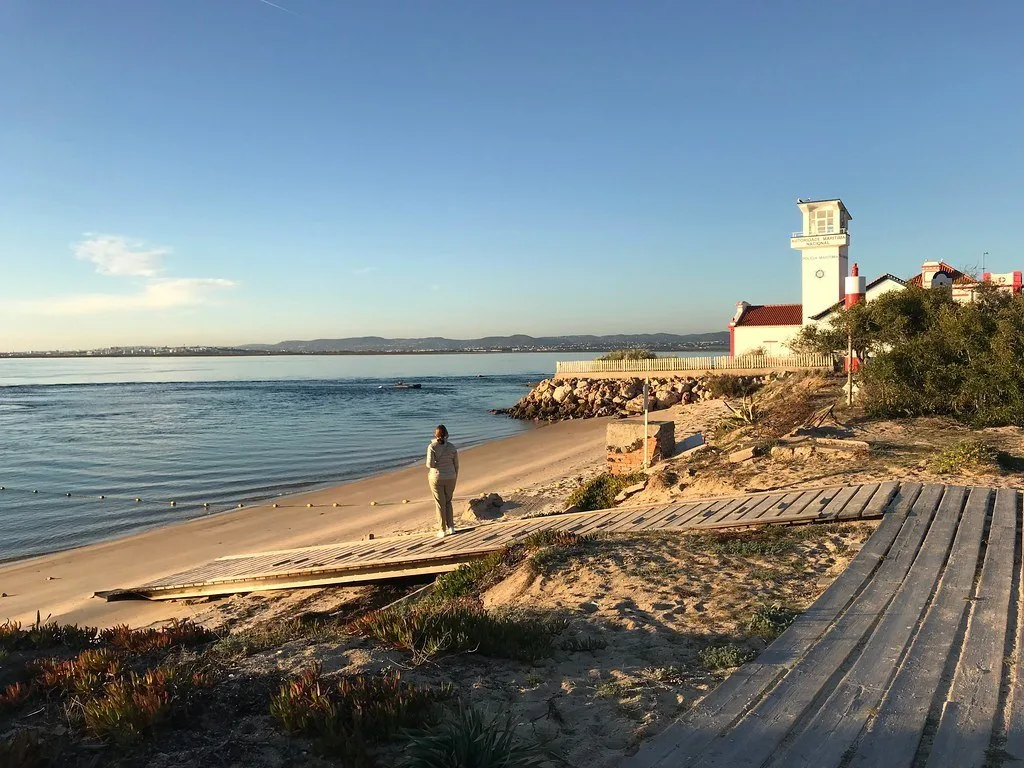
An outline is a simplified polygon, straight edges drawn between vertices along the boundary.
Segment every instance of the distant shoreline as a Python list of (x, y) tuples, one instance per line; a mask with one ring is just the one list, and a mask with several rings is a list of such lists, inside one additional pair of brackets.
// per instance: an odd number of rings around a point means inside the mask
[[(608, 352), (608, 346), (591, 348), (565, 348), (458, 350), (423, 350), (333, 351), (267, 351), (233, 350), (200, 352), (132, 353), (100, 352), (64, 352), (0, 353), (0, 359), (63, 359), (86, 358), (180, 358), (203, 357), (269, 357), (292, 356), (378, 356), (433, 355), (515, 354), (568, 353), (566, 354)], [(694, 346), (660, 349), (659, 352), (706, 352), (728, 351), (728, 346), (712, 345), (708, 346)]]

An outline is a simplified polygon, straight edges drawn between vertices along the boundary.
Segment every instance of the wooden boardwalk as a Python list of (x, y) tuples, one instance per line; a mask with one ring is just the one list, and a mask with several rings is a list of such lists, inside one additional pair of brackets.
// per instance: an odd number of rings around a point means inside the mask
[(583, 534), (653, 531), (686, 531), (770, 524), (841, 520), (880, 517), (900, 488), (897, 482), (884, 483), (783, 492), (764, 493), (717, 499), (695, 500), (655, 507), (629, 507), (484, 524), (441, 539), (431, 534), (408, 535), (269, 552), (222, 557), (206, 565), (141, 585), (97, 593), (107, 599), (167, 599), (279, 589), (358, 583), (400, 577), (441, 573), (500, 549), (541, 529)]
[(742, 666), (679, 721), (648, 742), (622, 764), (628, 768), (742, 767), (797, 768), (948, 766), (962, 768), (1021, 764), (1024, 759), (1024, 679), (1018, 663), (1024, 616), (1021, 607), (1021, 492), (1014, 490), (903, 484), (899, 488), (880, 526), (848, 568), (800, 618), (753, 662)]

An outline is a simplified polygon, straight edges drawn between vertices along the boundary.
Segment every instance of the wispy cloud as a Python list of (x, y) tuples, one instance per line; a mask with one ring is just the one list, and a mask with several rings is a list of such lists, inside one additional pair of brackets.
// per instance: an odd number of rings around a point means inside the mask
[(365, 267), (357, 268), (352, 270), (352, 274), (357, 275), (365, 275), (372, 272), (376, 269), (370, 265)]
[(177, 279), (161, 279), (150, 281), (140, 291), (124, 294), (93, 293), (89, 294), (75, 294), (31, 301), (22, 303), (19, 308), (28, 313), (52, 316), (87, 315), (127, 311), (145, 311), (162, 310), (206, 304), (222, 291), (235, 287), (237, 282), (225, 279), (181, 278)]
[(122, 236), (86, 233), (83, 239), (73, 245), (72, 249), (77, 259), (90, 262), (96, 265), (96, 270), (99, 274), (114, 276), (133, 276), (154, 277), (163, 271), (163, 258), (172, 252), (167, 248), (146, 245), (139, 241), (132, 241)]
[(234, 280), (215, 278), (182, 278), (164, 277), (164, 258), (172, 252), (170, 248), (154, 246), (122, 236), (86, 233), (82, 240), (70, 246), (76, 259), (94, 264), (98, 274), (123, 279), (133, 290), (118, 293), (98, 292), (60, 295), (18, 302), (8, 306), (16, 311), (35, 315), (58, 316), (85, 315), (131, 311), (154, 311), (209, 304), (225, 291), (238, 286)]

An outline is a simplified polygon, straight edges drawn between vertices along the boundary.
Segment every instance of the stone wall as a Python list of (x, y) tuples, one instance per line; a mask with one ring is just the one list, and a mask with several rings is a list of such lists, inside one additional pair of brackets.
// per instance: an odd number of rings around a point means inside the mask
[[(613, 474), (627, 474), (644, 469), (645, 463), (645, 426), (643, 417), (634, 417), (609, 423), (606, 430), (607, 470)], [(646, 464), (650, 466), (673, 455), (675, 448), (674, 421), (649, 420), (646, 429)]]
[[(637, 378), (613, 380), (608, 379), (570, 378), (560, 380), (548, 379), (541, 382), (512, 408), (498, 412), (514, 418), (552, 421), (605, 416), (643, 414), (643, 379)], [(710, 398), (711, 394), (705, 385), (706, 378), (681, 377), (677, 378), (650, 378), (649, 410), (664, 409), (681, 402), (690, 403)]]

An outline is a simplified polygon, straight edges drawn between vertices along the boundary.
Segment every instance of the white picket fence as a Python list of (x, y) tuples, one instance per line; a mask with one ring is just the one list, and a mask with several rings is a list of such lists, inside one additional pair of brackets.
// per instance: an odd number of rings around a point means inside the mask
[(833, 369), (835, 362), (831, 355), (804, 354), (785, 356), (769, 356), (755, 355), (734, 357), (724, 356), (692, 357), (688, 358), (668, 357), (638, 360), (625, 360), (603, 361), (599, 360), (556, 362), (556, 375), (598, 373), (627, 373), (747, 370)]

